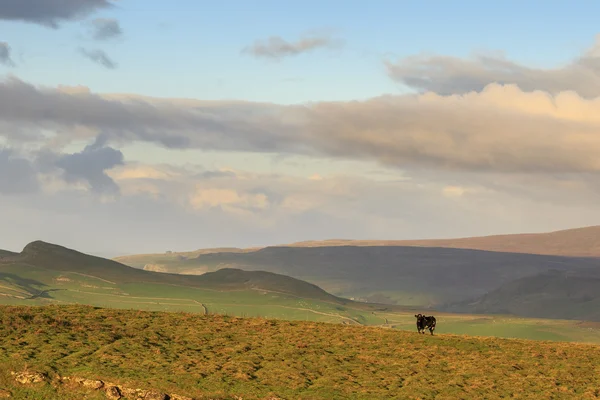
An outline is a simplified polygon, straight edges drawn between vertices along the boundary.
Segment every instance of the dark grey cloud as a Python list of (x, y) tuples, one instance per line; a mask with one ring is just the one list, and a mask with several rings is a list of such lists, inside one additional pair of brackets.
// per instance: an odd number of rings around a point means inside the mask
[(0, 81), (0, 123), (38, 132), (40, 128), (64, 130), (64, 135), (72, 134), (76, 128), (85, 128), (102, 133), (115, 140), (139, 140), (158, 143), (169, 148), (185, 148), (192, 147), (219, 150), (236, 149), (257, 150), (282, 148), (287, 141), (278, 127), (262, 120), (280, 119), (278, 111), (283, 107), (264, 104), (238, 103), (188, 102), (184, 100), (162, 101), (136, 96), (125, 96), (121, 98), (105, 98), (99, 95), (80, 90), (75, 93), (68, 90), (38, 88), (13, 77), (9, 77), (4, 82)]
[(259, 40), (242, 50), (244, 53), (248, 53), (256, 57), (260, 57), (274, 59), (278, 59), (284, 57), (297, 55), (311, 51), (320, 48), (333, 48), (341, 46), (341, 40), (322, 35), (320, 36), (315, 35), (313, 36), (306, 36), (294, 42), (289, 42), (278, 36), (272, 36), (265, 40)]
[(54, 164), (63, 170), (65, 181), (72, 183), (82, 181), (87, 182), (90, 186), (92, 191), (99, 193), (119, 193), (119, 186), (104, 172), (116, 166), (124, 164), (124, 158), (121, 151), (103, 145), (104, 140), (98, 140), (91, 145), (86, 146), (82, 151), (77, 153), (60, 155), (56, 160)]
[(388, 73), (393, 79), (412, 88), (422, 91), (431, 91), (442, 95), (457, 94), (462, 94), (473, 91), (478, 92), (491, 83), (508, 84), (515, 84), (524, 91), (532, 91), (539, 90), (555, 94), (564, 91), (574, 91), (584, 98), (592, 98), (600, 96), (600, 36), (598, 36), (594, 44), (589, 50), (566, 65), (552, 69), (531, 68), (517, 63), (502, 57), (485, 55), (478, 55), (470, 59), (464, 59), (452, 56), (432, 55), (425, 55), (405, 58), (396, 62), (386, 62)]
[(5, 148), (0, 148), (0, 194), (14, 194), (34, 192), (38, 189), (37, 173), (31, 161), (16, 154), (13, 150)]
[(11, 49), (10, 45), (6, 42), (0, 42), (0, 64), (2, 64), (6, 66), (15, 66), (15, 64), (12, 59), (11, 56)]
[(113, 6), (112, 2), (108, 0), (0, 0), (0, 19), (34, 23), (56, 29), (63, 22), (77, 20), (85, 17), (99, 10), (109, 8)]
[(116, 19), (102, 18), (98, 18), (91, 21), (92, 31), (92, 37), (96, 40), (107, 40), (119, 37), (121, 36), (123, 32), (119, 23)]
[(116, 62), (111, 59), (104, 51), (98, 49), (92, 50), (88, 50), (83, 48), (79, 48), (79, 52), (85, 57), (98, 64), (108, 69), (114, 69), (118, 66)]

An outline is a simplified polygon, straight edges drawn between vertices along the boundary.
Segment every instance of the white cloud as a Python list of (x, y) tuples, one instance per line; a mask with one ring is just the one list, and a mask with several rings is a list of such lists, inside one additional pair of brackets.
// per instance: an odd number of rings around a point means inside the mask
[(433, 55), (421, 55), (408, 57), (395, 62), (387, 61), (386, 64), (390, 77), (410, 87), (423, 91), (430, 91), (444, 95), (451, 94), (461, 94), (474, 91), (479, 92), (491, 83), (514, 84), (526, 92), (538, 90), (554, 94), (572, 90), (585, 98), (595, 98), (600, 96), (600, 35), (597, 35), (592, 46), (580, 56), (563, 66), (548, 69), (534, 68), (519, 64), (504, 57), (479, 54), (469, 59), (463, 59), (451, 56)]

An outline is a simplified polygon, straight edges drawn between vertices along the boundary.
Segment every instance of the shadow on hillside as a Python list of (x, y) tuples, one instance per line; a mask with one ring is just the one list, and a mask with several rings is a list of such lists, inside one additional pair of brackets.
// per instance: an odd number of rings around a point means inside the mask
[(13, 285), (15, 285), (28, 292), (32, 294), (39, 293), (45, 287), (47, 287), (47, 285), (39, 281), (31, 279), (21, 277), (17, 275), (9, 273), (0, 272), (0, 282), (3, 281)]

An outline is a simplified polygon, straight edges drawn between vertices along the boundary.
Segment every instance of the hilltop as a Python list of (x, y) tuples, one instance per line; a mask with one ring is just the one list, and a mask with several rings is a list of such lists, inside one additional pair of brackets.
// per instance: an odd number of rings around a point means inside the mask
[(305, 241), (281, 246), (286, 247), (321, 247), (344, 246), (409, 246), (455, 248), (491, 251), (496, 252), (521, 253), (578, 257), (600, 257), (600, 226), (591, 226), (544, 233), (531, 233), (496, 235), (450, 239), (400, 240), (344, 240), (338, 239), (319, 241)]
[(21, 253), (6, 257), (0, 260), (0, 272), (3, 265), (8, 266), (20, 265), (43, 268), (45, 270), (76, 273), (110, 282), (116, 282), (120, 284), (135, 283), (165, 284), (210, 289), (230, 290), (255, 289), (280, 292), (296, 296), (342, 303), (346, 301), (329, 294), (315, 285), (293, 278), (279, 274), (262, 271), (244, 271), (231, 268), (196, 276), (186, 276), (175, 274), (164, 274), (136, 269), (117, 262), (99, 257), (89, 255), (61, 246), (41, 241), (34, 241), (25, 246)]
[[(224, 316), (100, 309), (79, 306), (21, 307), (0, 307), (0, 334), (4, 340), (0, 352), (0, 390), (11, 392), (15, 398), (57, 398), (72, 400), (95, 395), (102, 391), (71, 384), (63, 377), (87, 379), (91, 387), (96, 381), (110, 382), (119, 387), (137, 388), (198, 399), (342, 399), (405, 398), (409, 399), (458, 398), (598, 398), (600, 385), (600, 376), (592, 366), (600, 364), (600, 347), (593, 345), (542, 342), (447, 335), (432, 336), (387, 329), (296, 321), (281, 321), (258, 318), (234, 318)], [(20, 373), (26, 369), (31, 374), (38, 373), (42, 382), (34, 384), (17, 384), (11, 372)]]

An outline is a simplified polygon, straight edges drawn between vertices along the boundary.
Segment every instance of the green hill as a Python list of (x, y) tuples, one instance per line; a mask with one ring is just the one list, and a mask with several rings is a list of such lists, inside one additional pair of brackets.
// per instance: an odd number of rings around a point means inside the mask
[(13, 256), (8, 260), (0, 261), (0, 265), (19, 265), (42, 268), (51, 271), (76, 273), (80, 275), (103, 280), (107, 282), (116, 282), (120, 284), (137, 283), (177, 285), (195, 288), (227, 290), (249, 290), (254, 289), (280, 292), (300, 297), (329, 301), (342, 304), (348, 301), (329, 294), (315, 285), (283, 275), (261, 271), (244, 271), (237, 269), (226, 269), (199, 276), (186, 276), (175, 274), (164, 274), (136, 269), (114, 261), (86, 254), (61, 246), (40, 241), (36, 241), (27, 245), (20, 254)]
[[(179, 398), (198, 399), (377, 399), (390, 398), (413, 399), (521, 398), (526, 399), (594, 399), (600, 395), (600, 376), (595, 366), (600, 365), (600, 346), (592, 345), (446, 335), (431, 336), (389, 329), (298, 321), (280, 321), (258, 318), (233, 318), (224, 316), (101, 309), (79, 306), (15, 307), (0, 306), (0, 393), (18, 398), (75, 400), (107, 398), (103, 392), (109, 384), (119, 388), (127, 399), (137, 399), (142, 391), (156, 391), (149, 399)], [(40, 383), (16, 383), (37, 376)]]
[(275, 318), (304, 319), (358, 324), (362, 323), (383, 322), (385, 318), (374, 318), (371, 313), (378, 306), (357, 303), (331, 295), (313, 284), (283, 275), (260, 271), (244, 271), (236, 269), (225, 269), (197, 276), (166, 274), (135, 269), (114, 261), (88, 255), (57, 245), (38, 241), (28, 244), (20, 254), (0, 259), (0, 302), (7, 304), (39, 305), (44, 304), (87, 304), (96, 306), (138, 309), (263, 316)]
[(239, 253), (215, 253), (199, 255), (194, 258), (163, 264), (161, 268), (170, 272), (185, 274), (203, 273), (224, 268), (239, 268), (245, 270), (262, 270), (286, 275), (314, 283), (328, 292), (338, 296), (382, 303), (434, 308), (440, 305), (480, 296), (514, 280), (546, 272), (550, 269), (587, 272), (600, 271), (600, 259), (525, 254), (462, 249), (383, 246), (340, 246), (336, 247), (270, 247), (253, 252)]
[[(369, 325), (415, 331), (414, 314), (425, 310), (389, 305), (357, 302), (333, 296), (314, 285), (288, 276), (261, 271), (249, 271), (227, 268), (197, 276), (157, 273), (132, 268), (113, 261), (91, 256), (64, 247), (37, 241), (27, 245), (20, 254), (0, 260), (0, 304), (34, 305), (82, 304), (109, 308), (218, 314), (241, 316), (256, 316), (289, 320), (305, 320), (356, 325)], [(479, 315), (453, 314), (427, 310), (429, 314), (434, 313), (438, 320), (437, 332), (564, 341), (600, 343), (600, 327), (560, 320), (545, 320), (507, 316), (486, 317)]]

